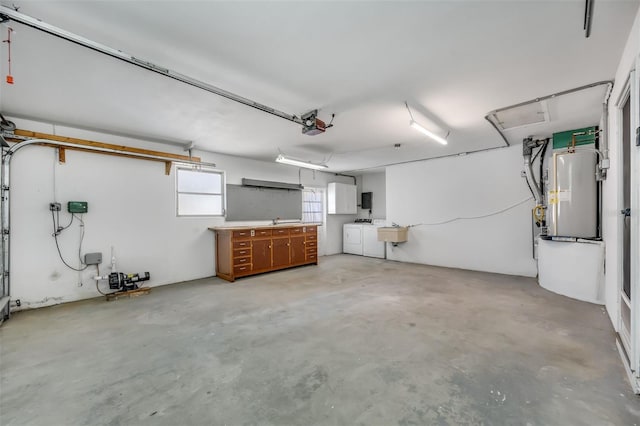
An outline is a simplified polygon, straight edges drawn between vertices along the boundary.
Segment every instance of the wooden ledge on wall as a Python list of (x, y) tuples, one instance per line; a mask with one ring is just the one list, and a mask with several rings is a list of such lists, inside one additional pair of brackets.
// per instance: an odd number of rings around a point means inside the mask
[[(191, 161), (200, 162), (202, 158), (144, 149), (131, 147), (81, 139), (55, 135), (18, 129), (13, 132), (17, 136), (49, 140), (68, 143), (76, 145), (72, 147), (67, 146), (61, 147), (54, 144), (40, 143), (39, 145), (52, 147), (58, 149), (58, 159), (60, 163), (66, 163), (66, 150), (71, 150), (87, 152), (131, 158), (150, 161), (161, 162), (165, 164), (165, 174), (170, 175), (173, 161)], [(111, 149), (121, 151), (116, 153), (94, 151), (88, 148), (92, 147)], [(159, 159), (149, 158), (137, 156), (136, 154), (159, 156), (165, 158)], [(23, 141), (17, 140), (17, 144)]]

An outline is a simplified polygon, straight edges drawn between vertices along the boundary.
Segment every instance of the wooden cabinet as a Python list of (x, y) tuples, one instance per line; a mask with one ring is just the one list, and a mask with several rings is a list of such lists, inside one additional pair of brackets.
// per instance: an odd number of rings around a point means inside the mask
[(305, 253), (307, 262), (313, 262), (317, 263), (317, 227), (310, 227), (307, 232), (305, 238)]
[(252, 242), (253, 245), (252, 250), (252, 264), (253, 270), (258, 271), (265, 271), (271, 269), (272, 245), (271, 239), (254, 239)]
[(272, 261), (272, 268), (280, 268), (285, 267), (290, 265), (290, 248), (289, 237), (285, 238), (275, 238), (272, 240), (273, 244)]
[(305, 235), (301, 236), (292, 236), (290, 239), (290, 248), (291, 264), (297, 265), (305, 263), (306, 259), (306, 254)]
[(231, 282), (239, 277), (308, 264), (317, 264), (317, 225), (293, 225), (289, 226), (255, 227), (251, 228), (228, 228), (222, 227), (208, 228), (216, 233), (216, 275)]

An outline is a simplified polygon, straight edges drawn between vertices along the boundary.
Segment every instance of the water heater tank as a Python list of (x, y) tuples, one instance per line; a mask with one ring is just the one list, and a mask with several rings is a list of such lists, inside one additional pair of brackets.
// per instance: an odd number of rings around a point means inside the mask
[(548, 236), (587, 238), (597, 238), (597, 188), (596, 173), (597, 155), (591, 146), (586, 149), (575, 148), (575, 152), (567, 152), (567, 150), (558, 150), (554, 153), (550, 172), (547, 196), (547, 216)]

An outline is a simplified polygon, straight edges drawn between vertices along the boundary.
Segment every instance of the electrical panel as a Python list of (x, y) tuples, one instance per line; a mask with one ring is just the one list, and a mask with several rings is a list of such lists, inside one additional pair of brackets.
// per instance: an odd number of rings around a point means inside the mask
[(97, 265), (102, 263), (102, 253), (98, 252), (94, 253), (86, 253), (84, 257), (84, 264), (87, 265)]
[(84, 201), (69, 201), (67, 206), (68, 208), (68, 212), (71, 213), (76, 213), (80, 214), (89, 212), (88, 211), (88, 203)]
[(371, 210), (372, 208), (372, 192), (365, 192), (361, 193), (361, 208), (363, 209), (367, 209)]
[(577, 146), (591, 144), (598, 144), (598, 140), (599, 134), (597, 125), (590, 127), (566, 131), (554, 133), (553, 136), (553, 149), (562, 149)]

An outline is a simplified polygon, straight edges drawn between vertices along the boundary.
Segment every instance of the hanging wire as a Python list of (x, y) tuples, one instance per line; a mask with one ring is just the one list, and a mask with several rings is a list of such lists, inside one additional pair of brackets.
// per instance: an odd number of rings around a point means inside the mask
[(325, 129), (327, 129), (333, 127), (333, 122), (335, 117), (335, 113), (332, 113), (330, 122), (326, 125)]
[[(68, 264), (63, 257), (59, 244), (58, 240), (58, 236), (60, 227), (59, 228), (59, 223), (60, 222), (56, 223), (56, 218), (55, 213), (56, 212), (52, 211), (52, 219), (54, 230), (53, 236), (55, 241), (56, 248), (60, 258), (64, 265), (73, 270), (79, 272), (83, 271), (87, 269), (89, 265), (86, 265), (82, 268), (76, 268)], [(82, 238), (84, 237), (84, 228), (82, 228)], [(82, 239), (81, 241), (80, 246), (82, 243)], [(61, 229), (66, 229), (65, 227)], [(83, 263), (81, 260), (81, 264)], [(72, 219), (73, 221), (73, 214)], [(80, 247), (79, 250), (80, 253)]]
[(322, 164), (326, 165), (331, 159), (333, 156), (334, 152), (332, 150), (329, 154), (328, 159), (326, 156), (323, 160), (321, 164)]
[[(82, 214), (80, 214), (78, 218), (80, 222), (81, 233), (79, 245), (78, 250), (78, 257), (81, 264), (84, 264), (84, 261), (81, 256), (82, 246), (85, 234), (85, 226), (84, 222), (82, 218)], [(72, 213), (72, 220), (74, 216), (75, 218), (75, 213)]]
[(405, 101), (405, 105), (412, 121), (416, 121), (415, 120), (409, 107), (407, 101)]
[(502, 209), (489, 213), (481, 215), (475, 216), (461, 217), (457, 217), (439, 222), (427, 223), (421, 223), (409, 225), (406, 227), (426, 226), (430, 226), (447, 224), (455, 221), (464, 220), (469, 220), (486, 218), (500, 214), (519, 206), (533, 199), (533, 197), (529, 197), (525, 199)]
[[(404, 103), (409, 114), (412, 122), (419, 124), (415, 119), (411, 111), (407, 101), (404, 102)], [(445, 141), (448, 138), (451, 133), (451, 129), (449, 129), (448, 128), (447, 133), (444, 137)], [(441, 126), (437, 126), (441, 128), (443, 127)]]

